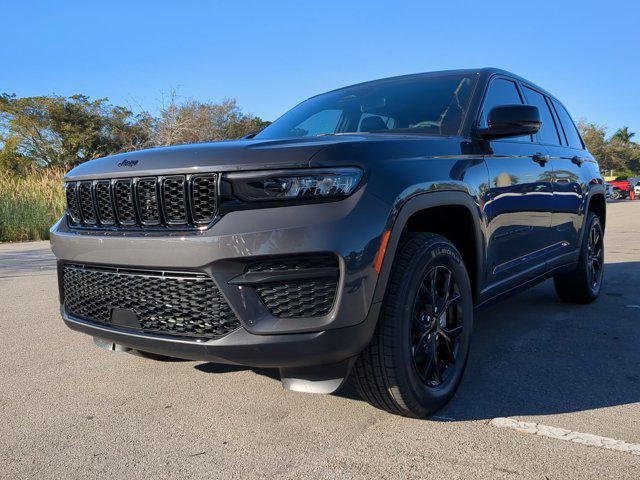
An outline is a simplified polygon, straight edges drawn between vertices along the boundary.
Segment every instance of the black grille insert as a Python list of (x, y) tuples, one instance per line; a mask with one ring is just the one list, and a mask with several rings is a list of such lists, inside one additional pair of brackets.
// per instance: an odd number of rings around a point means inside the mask
[(111, 320), (111, 311), (115, 308), (129, 309), (136, 312), (140, 325), (140, 330), (145, 332), (188, 337), (211, 338), (221, 337), (240, 327), (240, 323), (211, 278), (203, 274), (126, 270), (110, 268), (102, 268), (65, 264), (62, 268), (62, 283), (64, 303), (67, 313), (77, 318), (93, 322), (109, 324)]
[(134, 208), (133, 195), (132, 180), (119, 180), (114, 183), (115, 189), (115, 205), (119, 223), (124, 226), (132, 226), (136, 224), (135, 210)]
[[(339, 266), (337, 257), (332, 254), (320, 254), (316, 255), (259, 260), (250, 264), (246, 267), (245, 284), (252, 284), (260, 298), (272, 315), (283, 318), (314, 317), (327, 315), (333, 307), (335, 300), (339, 278)], [(274, 280), (267, 283), (261, 280), (263, 274), (270, 274)]]
[(92, 182), (81, 182), (78, 187), (78, 199), (82, 216), (82, 221), (86, 224), (95, 225), (97, 221), (92, 192), (93, 188)]
[(333, 305), (337, 286), (336, 281), (328, 279), (327, 280), (309, 281), (263, 285), (256, 287), (256, 291), (273, 316), (284, 318), (324, 316), (329, 313)]
[(143, 225), (158, 225), (160, 222), (160, 216), (157, 186), (157, 182), (156, 178), (145, 178), (137, 181), (136, 186), (137, 186), (138, 202), (140, 218)]
[(111, 180), (68, 182), (66, 186), (67, 211), (69, 222), (72, 227), (98, 229), (102, 228), (115, 229), (201, 229), (213, 222), (217, 213), (217, 174), (198, 174), (156, 177), (130, 178)]
[(72, 224), (76, 224), (80, 222), (80, 216), (78, 203), (77, 198), (77, 187), (75, 183), (69, 183), (65, 185), (65, 192), (67, 204), (67, 212), (70, 220)]
[(185, 224), (188, 222), (186, 208), (186, 184), (184, 176), (175, 176), (165, 178), (163, 183), (164, 209), (165, 218), (168, 224)]
[(111, 182), (107, 180), (108, 181), (102, 181), (96, 182), (95, 187), (96, 204), (97, 206), (99, 220), (102, 225), (113, 225), (115, 222), (115, 217), (111, 195)]
[(216, 201), (217, 197), (216, 188), (216, 181), (215, 176), (207, 175), (195, 176), (192, 181), (192, 195), (193, 217), (195, 222), (201, 224), (212, 222), (216, 212)]

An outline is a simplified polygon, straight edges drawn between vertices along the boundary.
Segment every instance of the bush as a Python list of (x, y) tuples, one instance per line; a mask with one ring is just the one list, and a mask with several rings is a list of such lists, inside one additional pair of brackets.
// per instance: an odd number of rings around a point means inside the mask
[(49, 229), (61, 216), (65, 207), (65, 201), (62, 180), (62, 171), (54, 169), (33, 169), (23, 176), (19, 176), (6, 172), (0, 172), (0, 242), (9, 242), (39, 240), (45, 240), (49, 238)]

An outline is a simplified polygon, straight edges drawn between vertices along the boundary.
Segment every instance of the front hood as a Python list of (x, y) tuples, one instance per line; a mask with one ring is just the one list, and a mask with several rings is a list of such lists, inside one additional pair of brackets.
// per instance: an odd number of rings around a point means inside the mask
[(309, 166), (312, 157), (327, 146), (342, 143), (351, 143), (369, 140), (366, 135), (314, 137), (302, 139), (260, 140), (242, 140), (195, 144), (151, 149), (113, 155), (83, 163), (69, 172), (65, 178), (75, 180), (124, 177), (181, 173), (211, 172), (300, 167)]

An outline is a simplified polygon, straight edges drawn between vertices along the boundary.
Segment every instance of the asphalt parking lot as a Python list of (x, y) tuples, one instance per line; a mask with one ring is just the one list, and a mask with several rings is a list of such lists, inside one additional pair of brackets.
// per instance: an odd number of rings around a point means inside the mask
[(0, 245), (0, 478), (383, 478), (640, 478), (640, 201), (609, 204), (606, 238), (606, 282), (600, 299), (590, 306), (572, 306), (559, 302), (549, 281), (478, 314), (469, 368), (456, 398), (435, 417), (423, 421), (400, 418), (377, 410), (360, 400), (350, 387), (333, 397), (284, 392), (274, 372), (187, 361), (160, 361), (135, 355), (110, 353), (95, 348), (90, 338), (68, 330), (59, 318), (55, 268), (47, 243)]

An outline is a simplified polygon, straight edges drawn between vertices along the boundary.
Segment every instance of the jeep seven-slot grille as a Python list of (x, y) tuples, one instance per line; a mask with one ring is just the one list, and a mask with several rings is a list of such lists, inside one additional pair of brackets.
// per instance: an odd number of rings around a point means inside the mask
[(118, 326), (117, 320), (112, 318), (113, 309), (125, 309), (135, 312), (138, 324), (133, 327), (145, 332), (188, 337), (213, 338), (224, 336), (240, 327), (240, 323), (211, 278), (203, 274), (149, 271), (125, 270), (113, 268), (102, 268), (65, 264), (62, 267), (62, 294), (66, 312), (79, 319)]
[(67, 217), (70, 225), (77, 228), (106, 229), (193, 229), (205, 227), (213, 221), (217, 212), (217, 174), (199, 174), (197, 175), (181, 175), (72, 182), (67, 182), (65, 186), (67, 205)]

